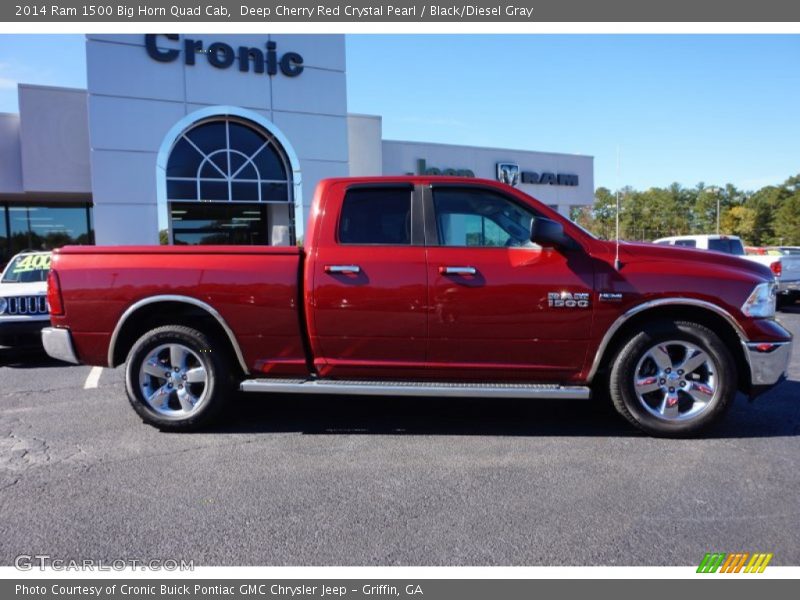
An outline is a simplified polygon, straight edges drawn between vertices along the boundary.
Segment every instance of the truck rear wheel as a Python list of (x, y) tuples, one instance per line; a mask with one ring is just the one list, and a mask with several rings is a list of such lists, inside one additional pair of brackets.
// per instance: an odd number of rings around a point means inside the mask
[(167, 325), (150, 330), (137, 340), (129, 352), (126, 368), (126, 390), (131, 405), (143, 421), (165, 431), (191, 431), (208, 424), (219, 413), (232, 390), (231, 369), (227, 358), (206, 334), (189, 327), (177, 325)]
[(616, 410), (633, 425), (651, 435), (669, 437), (683, 437), (695, 434), (718, 420), (732, 403), (736, 393), (735, 360), (717, 335), (705, 326), (690, 322), (664, 322), (648, 325), (625, 344), (615, 358), (609, 378), (610, 395)]

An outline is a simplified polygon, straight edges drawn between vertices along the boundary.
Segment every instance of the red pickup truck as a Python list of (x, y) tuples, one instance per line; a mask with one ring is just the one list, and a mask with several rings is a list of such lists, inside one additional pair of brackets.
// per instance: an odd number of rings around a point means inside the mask
[(42, 333), (48, 354), (69, 362), (114, 367), (126, 362), (127, 395), (142, 420), (164, 430), (187, 430), (206, 425), (218, 414), (234, 390), (253, 392), (584, 399), (608, 395), (621, 416), (652, 435), (681, 436), (696, 433), (721, 416), (739, 390), (754, 396), (784, 379), (792, 347), (792, 335), (775, 321), (775, 281), (767, 267), (732, 256), (649, 244), (620, 243), (602, 241), (519, 190), (497, 182), (449, 177), (329, 178), (316, 191), (304, 248), (223, 246), (66, 247), (54, 253), (48, 288), (52, 325)]

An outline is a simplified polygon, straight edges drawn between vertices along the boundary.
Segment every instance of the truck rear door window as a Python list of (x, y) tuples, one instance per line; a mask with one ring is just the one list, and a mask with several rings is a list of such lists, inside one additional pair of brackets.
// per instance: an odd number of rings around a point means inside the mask
[(411, 232), (412, 190), (407, 187), (402, 188), (359, 188), (348, 190), (344, 199), (339, 222), (338, 239), (340, 244), (403, 245), (411, 245)]
[(711, 250), (728, 254), (739, 255), (743, 255), (745, 254), (743, 246), (740, 240), (737, 239), (724, 238), (720, 239), (709, 239), (708, 244), (708, 249)]

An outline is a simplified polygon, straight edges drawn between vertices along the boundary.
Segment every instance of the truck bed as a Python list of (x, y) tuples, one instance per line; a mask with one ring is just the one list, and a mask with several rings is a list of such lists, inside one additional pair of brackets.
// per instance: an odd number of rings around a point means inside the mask
[[(52, 266), (58, 273), (67, 314), (52, 317), (54, 326), (69, 324), (77, 351), (89, 363), (115, 363), (108, 350), (116, 328), (126, 311), (135, 311), (141, 303), (166, 302), (175, 297), (188, 298), (212, 307), (228, 327), (236, 333), (240, 366), (246, 373), (305, 374), (306, 359), (303, 346), (299, 311), (301, 250), (295, 247), (229, 246), (68, 246), (54, 253)], [(168, 310), (169, 305), (161, 305), (160, 311)]]
[(191, 246), (185, 245), (172, 245), (90, 246), (82, 245), (80, 246), (66, 246), (55, 251), (58, 255), (101, 255), (112, 254), (116, 255), (139, 254), (155, 254), (170, 255), (174, 254), (187, 255), (218, 255), (222, 254), (229, 255), (300, 255), (302, 251), (299, 247), (289, 246), (258, 246), (214, 245)]

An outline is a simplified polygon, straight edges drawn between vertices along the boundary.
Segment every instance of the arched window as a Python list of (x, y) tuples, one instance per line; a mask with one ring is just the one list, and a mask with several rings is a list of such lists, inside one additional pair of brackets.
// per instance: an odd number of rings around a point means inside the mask
[(286, 156), (279, 144), (271, 135), (243, 120), (234, 118), (202, 120), (182, 134), (176, 141), (170, 154), (166, 169), (167, 185), (167, 200), (174, 201), (290, 202), (290, 189)]
[(294, 244), (294, 214), (292, 170), (282, 145), (272, 134), (248, 120), (239, 117), (219, 115), (198, 121), (178, 136), (173, 143), (166, 162), (166, 195), (169, 219), (169, 234), (164, 230), (165, 241), (177, 244)]

